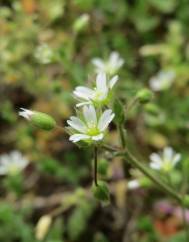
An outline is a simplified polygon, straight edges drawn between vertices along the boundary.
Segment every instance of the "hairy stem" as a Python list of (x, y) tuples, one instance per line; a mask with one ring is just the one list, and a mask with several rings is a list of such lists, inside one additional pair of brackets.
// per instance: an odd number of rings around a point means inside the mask
[(96, 145), (94, 148), (94, 182), (96, 186), (98, 186), (97, 175), (97, 169), (98, 155), (98, 149)]
[(125, 138), (124, 129), (122, 124), (118, 124), (118, 128), (121, 141), (122, 148), (124, 149), (126, 146), (126, 142)]
[(119, 152), (119, 155), (123, 156), (129, 159), (130, 164), (137, 168), (155, 184), (162, 190), (169, 195), (174, 198), (181, 204), (182, 204), (182, 197), (178, 194), (170, 187), (168, 185), (164, 183), (151, 173), (148, 168), (144, 166), (141, 162), (137, 160), (133, 154), (127, 149), (127, 150), (123, 152)]

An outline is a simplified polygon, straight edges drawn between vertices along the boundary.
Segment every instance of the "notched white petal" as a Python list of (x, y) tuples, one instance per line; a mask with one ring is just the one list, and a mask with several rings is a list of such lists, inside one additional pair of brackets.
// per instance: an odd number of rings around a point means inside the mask
[(179, 153), (175, 155), (172, 161), (173, 165), (173, 166), (177, 164), (181, 159), (181, 153), (180, 155)]
[(81, 140), (85, 140), (90, 139), (90, 136), (83, 134), (73, 134), (75, 135), (71, 135), (69, 139), (71, 141), (75, 143)]
[(163, 159), (166, 160), (171, 161), (174, 155), (174, 150), (170, 147), (165, 147), (163, 151)]
[(102, 72), (98, 74), (96, 80), (96, 86), (97, 90), (103, 93), (106, 93), (108, 90), (107, 85), (106, 81), (107, 82), (106, 78), (106, 74), (103, 72)]
[(102, 132), (101, 134), (94, 136), (92, 136), (92, 140), (97, 141), (102, 140), (104, 136), (104, 134)]
[(115, 115), (114, 112), (113, 114), (111, 109), (107, 109), (109, 110), (104, 111), (100, 118), (98, 123), (98, 127), (100, 131), (104, 131), (108, 126), (113, 119)]
[(73, 94), (77, 97), (85, 100), (89, 100), (93, 94), (95, 92), (91, 89), (83, 86), (78, 86), (73, 92)]
[(83, 114), (86, 122), (88, 126), (88, 127), (92, 127), (96, 126), (97, 121), (96, 112), (94, 106), (90, 105), (88, 106), (84, 106), (83, 109)]
[(160, 164), (156, 162), (151, 162), (150, 165), (151, 168), (156, 170), (160, 170), (161, 168), (161, 164)]
[(153, 153), (150, 155), (150, 159), (153, 163), (154, 162), (160, 165), (161, 165), (163, 161), (162, 160), (162, 159), (159, 154), (155, 153)]
[(83, 133), (87, 132), (86, 131), (86, 127), (85, 125), (79, 118), (72, 116), (67, 122), (72, 128)]
[(115, 85), (118, 80), (118, 75), (114, 76), (109, 82), (109, 88), (112, 89), (114, 85)]

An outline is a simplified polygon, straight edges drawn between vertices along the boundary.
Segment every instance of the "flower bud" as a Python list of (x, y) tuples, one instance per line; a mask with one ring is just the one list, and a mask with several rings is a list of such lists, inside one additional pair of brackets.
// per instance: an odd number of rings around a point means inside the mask
[(87, 25), (89, 21), (89, 16), (88, 14), (84, 14), (82, 15), (77, 19), (76, 20), (73, 25), (73, 30), (77, 33), (83, 30)]
[(19, 115), (25, 118), (30, 121), (33, 125), (41, 129), (49, 131), (56, 127), (56, 121), (50, 116), (44, 113), (40, 112), (32, 111), (27, 109), (21, 108), (22, 111), (19, 112)]
[(50, 227), (52, 223), (52, 217), (48, 215), (45, 215), (41, 217), (38, 222), (36, 228), (35, 235), (37, 240), (42, 240), (40, 241), (44, 240), (44, 239), (47, 234)]
[(144, 104), (149, 102), (152, 98), (153, 97), (153, 93), (148, 89), (144, 88), (146, 89), (143, 89), (139, 91), (138, 91), (136, 95), (139, 101)]
[(108, 165), (108, 161), (106, 159), (102, 159), (99, 161), (98, 168), (98, 173), (101, 175), (106, 175), (107, 173)]
[(105, 182), (101, 181), (98, 181), (98, 186), (94, 185), (93, 186), (92, 190), (95, 197), (97, 199), (101, 201), (109, 201), (109, 196), (110, 198), (109, 191), (109, 190)]
[(155, 115), (157, 115), (159, 112), (159, 108), (156, 104), (152, 103), (149, 103), (145, 105), (145, 111), (150, 114)]

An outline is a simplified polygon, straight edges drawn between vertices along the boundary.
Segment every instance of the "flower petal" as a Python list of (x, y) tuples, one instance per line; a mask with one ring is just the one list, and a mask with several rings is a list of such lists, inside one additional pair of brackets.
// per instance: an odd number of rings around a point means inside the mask
[(90, 127), (95, 127), (97, 123), (96, 111), (95, 110), (94, 106), (90, 105), (88, 106), (84, 106), (83, 109), (83, 114), (86, 122), (89, 128)]
[(140, 185), (137, 179), (136, 179), (129, 181), (127, 185), (128, 189), (132, 190), (135, 189), (139, 188), (140, 186)]
[(110, 54), (110, 60), (109, 58), (110, 64), (110, 65), (114, 67), (117, 66), (118, 60), (119, 60), (119, 56), (118, 52), (114, 51)]
[(123, 65), (124, 61), (120, 56), (118, 52), (114, 51), (113, 51), (110, 56), (109, 63), (110, 61), (110, 65), (112, 68), (117, 70), (118, 69)]
[(114, 85), (115, 85), (118, 80), (118, 75), (114, 76), (109, 82), (109, 88), (112, 89)]
[(173, 156), (172, 165), (175, 166), (181, 159), (181, 154), (177, 153), (179, 154), (175, 154), (174, 158)]
[(92, 103), (89, 101), (85, 101), (87, 102), (81, 102), (77, 104), (76, 103), (76, 107), (81, 107), (85, 105), (90, 105)]
[(34, 112), (28, 109), (22, 108), (19, 109), (23, 111), (19, 111), (19, 115), (29, 120), (30, 118), (34, 113)]
[(104, 134), (102, 133), (98, 134), (100, 135), (92, 136), (92, 140), (97, 141), (102, 140), (104, 136)]
[(86, 127), (84, 123), (78, 118), (74, 116), (72, 116), (67, 122), (72, 128), (83, 133), (87, 132), (86, 131)]
[(161, 169), (162, 163), (163, 163), (162, 159), (159, 154), (153, 153), (150, 155), (151, 164), (150, 162), (150, 167), (153, 169)]
[(150, 162), (150, 166), (152, 169), (159, 170), (161, 169), (162, 165), (156, 162)]
[(96, 80), (96, 86), (98, 91), (103, 93), (107, 93), (108, 92), (108, 88), (106, 82), (106, 74), (102, 72), (98, 74)]
[(93, 58), (92, 60), (92, 64), (96, 66), (98, 68), (102, 70), (103, 68), (104, 70), (104, 62), (99, 58)]
[(170, 161), (171, 162), (173, 158), (174, 154), (174, 150), (170, 147), (165, 147), (163, 151), (163, 160), (166, 161)]
[(75, 143), (81, 140), (85, 140), (90, 138), (90, 136), (83, 134), (73, 134), (75, 135), (71, 135), (69, 139), (71, 141)]
[(90, 100), (90, 99), (94, 92), (92, 89), (82, 86), (78, 86), (74, 91), (75, 92), (73, 92), (76, 97), (86, 100)]
[(104, 131), (108, 126), (113, 119), (115, 115), (114, 112), (113, 114), (111, 109), (107, 109), (109, 110), (104, 111), (100, 118), (98, 123), (98, 127), (100, 131)]

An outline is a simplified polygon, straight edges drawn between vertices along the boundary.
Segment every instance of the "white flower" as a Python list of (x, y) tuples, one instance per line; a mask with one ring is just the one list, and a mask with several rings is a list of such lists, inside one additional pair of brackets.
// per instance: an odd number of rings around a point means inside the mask
[(150, 88), (154, 91), (159, 91), (167, 89), (171, 86), (174, 80), (175, 76), (175, 72), (173, 71), (160, 71), (157, 75), (151, 78), (149, 82)]
[(130, 190), (134, 190), (140, 187), (140, 184), (138, 180), (136, 179), (129, 181), (127, 185), (128, 189)]
[(28, 165), (29, 161), (25, 158), (22, 155), (19, 151), (13, 151), (9, 154), (2, 154), (0, 157), (0, 175), (13, 174), (17, 173), (21, 171)]
[(105, 73), (99, 73), (96, 78), (96, 87), (93, 89), (87, 88), (89, 87), (80, 86), (76, 87), (76, 88), (73, 93), (74, 93), (75, 97), (79, 99), (82, 102), (76, 105), (77, 107), (88, 104), (107, 104), (111, 94), (111, 91), (113, 87), (118, 80), (118, 76), (117, 75), (113, 77), (107, 82), (107, 78)]
[(34, 56), (39, 62), (40, 63), (44, 64), (48, 64), (52, 62), (53, 56), (54, 55), (52, 49), (45, 43), (43, 44), (42, 44), (36, 48), (34, 55)]
[(35, 112), (31, 110), (23, 108), (19, 108), (23, 111), (19, 111), (19, 115), (23, 117), (28, 120), (31, 120), (32, 114), (33, 116)]
[(120, 56), (118, 52), (113, 51), (110, 55), (109, 59), (106, 61), (103, 60), (99, 58), (94, 58), (92, 59), (92, 63), (95, 67), (96, 69), (94, 70), (98, 73), (101, 72), (105, 72), (107, 74), (111, 76), (115, 74), (123, 65), (124, 63), (124, 61)]
[(102, 140), (105, 134), (105, 132), (108, 126), (113, 119), (114, 118), (114, 114), (111, 109), (105, 110), (99, 118), (97, 117), (95, 109), (92, 105), (88, 105), (90, 106), (84, 106), (83, 109), (83, 120), (77, 117), (73, 116), (67, 122), (70, 126), (73, 134), (70, 136), (69, 140), (73, 142), (84, 141), (88, 143), (97, 142)]
[(153, 169), (157, 170), (161, 170), (165, 172), (167, 172), (171, 171), (174, 167), (181, 159), (181, 154), (177, 153), (170, 147), (165, 147), (162, 153), (161, 154), (153, 153), (150, 156), (151, 164), (150, 162), (150, 167)]

